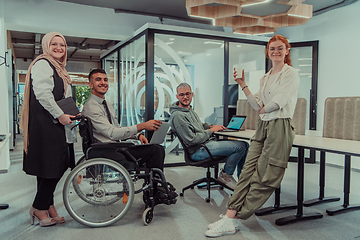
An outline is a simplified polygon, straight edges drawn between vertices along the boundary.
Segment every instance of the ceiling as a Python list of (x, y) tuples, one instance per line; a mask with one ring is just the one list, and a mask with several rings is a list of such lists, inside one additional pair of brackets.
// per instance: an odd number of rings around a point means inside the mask
[[(118, 41), (98, 39), (87, 38), (67, 36), (64, 36), (67, 42), (68, 56), (68, 61), (72, 61), (93, 62), (91, 61), (100, 62), (100, 55), (106, 51), (118, 42)], [(16, 58), (22, 58), (30, 61), (40, 54), (41, 54), (41, 40), (44, 35), (45, 34), (14, 31), (10, 31), (12, 41), (15, 53)]]
[[(142, 18), (146, 24), (149, 16), (155, 17), (161, 22), (165, 19), (175, 20), (174, 24), (183, 22), (194, 23), (198, 27), (202, 25), (204, 26), (213, 24), (211, 20), (192, 17), (189, 17), (186, 10), (186, 0), (104, 0), (100, 1), (96, 0), (57, 0), (60, 1), (106, 8), (114, 9), (115, 13), (122, 14), (126, 14), (138, 20)], [(99, 39), (85, 38), (81, 37), (65, 36), (68, 46), (68, 61), (96, 62), (100, 62), (100, 55), (117, 43), (118, 41)], [(41, 53), (41, 40), (44, 34), (34, 33), (11, 31), (10, 33), (16, 57), (31, 60)], [(306, 0), (302, 3), (313, 5), (313, 16), (326, 12), (335, 8), (342, 7), (357, 1), (358, 0)], [(270, 7), (278, 5), (270, 5), (260, 4), (251, 9), (252, 14), (261, 16), (275, 13), (283, 10), (276, 7)], [(285, 2), (290, 0), (281, 0)], [(127, 24), (131, 24), (130, 20)], [(280, 1), (278, 0), (270, 0), (273, 1)]]

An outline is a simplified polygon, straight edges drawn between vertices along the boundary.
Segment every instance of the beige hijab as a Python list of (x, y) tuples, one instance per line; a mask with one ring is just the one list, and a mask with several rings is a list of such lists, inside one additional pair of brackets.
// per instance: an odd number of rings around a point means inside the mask
[(64, 96), (65, 96), (67, 85), (71, 83), (70, 77), (65, 68), (66, 64), (67, 54), (66, 50), (64, 55), (61, 59), (57, 59), (53, 58), (50, 54), (50, 44), (53, 37), (58, 36), (62, 38), (66, 45), (66, 41), (63, 35), (57, 32), (52, 32), (45, 35), (42, 40), (42, 44), (43, 54), (38, 56), (35, 60), (33, 60), (28, 69), (25, 80), (25, 89), (23, 103), (23, 108), (22, 112), (20, 128), (22, 129), (24, 138), (24, 150), (27, 154), (28, 142), (28, 131), (29, 111), (30, 85), (31, 71), (32, 67), (38, 60), (42, 59), (46, 59), (55, 67), (56, 71), (63, 80), (64, 82)]

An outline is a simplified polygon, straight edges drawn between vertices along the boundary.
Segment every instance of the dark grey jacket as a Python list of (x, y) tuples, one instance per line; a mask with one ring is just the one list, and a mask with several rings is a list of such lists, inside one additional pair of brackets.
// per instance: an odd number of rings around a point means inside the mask
[(207, 142), (212, 137), (212, 133), (209, 129), (211, 124), (207, 123), (202, 123), (199, 117), (190, 105), (190, 109), (184, 108), (178, 106), (178, 102), (174, 102), (170, 107), (171, 119), (170, 117), (171, 128), (177, 132), (183, 140), (187, 146), (190, 146)]

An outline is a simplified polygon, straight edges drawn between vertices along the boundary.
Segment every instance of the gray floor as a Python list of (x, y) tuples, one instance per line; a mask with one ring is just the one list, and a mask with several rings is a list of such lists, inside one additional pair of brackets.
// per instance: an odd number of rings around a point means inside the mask
[[(134, 203), (128, 214), (122, 219), (111, 226), (102, 228), (91, 228), (81, 225), (69, 216), (62, 202), (62, 186), (68, 172), (64, 176), (56, 190), (55, 197), (55, 204), (60, 214), (65, 217), (67, 223), (46, 228), (36, 225), (30, 226), (28, 211), (34, 196), (36, 182), (35, 177), (26, 175), (22, 170), (22, 144), (19, 136), (15, 150), (11, 152), (11, 166), (8, 173), (0, 174), (1, 192), (0, 203), (9, 203), (10, 207), (6, 210), (0, 210), (0, 239), (155, 239), (159, 240), (166, 239), (206, 239), (204, 232), (207, 228), (207, 224), (219, 220), (219, 214), (226, 212), (226, 202), (231, 192), (226, 190), (213, 190), (211, 203), (205, 203), (206, 191), (197, 189), (185, 191), (185, 197), (179, 197), (177, 203), (171, 206), (159, 205), (155, 207), (154, 219), (149, 226), (144, 226), (141, 218), (144, 205), (140, 195), (136, 195)], [(283, 226), (278, 226), (274, 223), (277, 218), (296, 214), (295, 210), (259, 217), (253, 216), (247, 220), (241, 222), (240, 231), (236, 235), (222, 237), (221, 239), (251, 239), (255, 240), (270, 239), (360, 239), (360, 230), (359, 226), (360, 216), (358, 211), (350, 212), (329, 217), (326, 213), (326, 209), (342, 205), (343, 169), (327, 165), (326, 172), (326, 195), (337, 196), (341, 197), (341, 201), (305, 208), (305, 213), (318, 212), (324, 214), (323, 218), (315, 220), (300, 222)], [(166, 168), (165, 173), (168, 180), (179, 190), (192, 181), (205, 175), (205, 170), (201, 168), (189, 167)], [(282, 184), (281, 203), (296, 203), (296, 189), (297, 163), (290, 163)], [(305, 199), (318, 197), (318, 164), (306, 164), (305, 169)], [(358, 189), (358, 184), (360, 180), (360, 173), (352, 170), (352, 181), (350, 203), (360, 203), (360, 193)], [(166, 156), (166, 162), (183, 161), (183, 156), (171, 153)], [(273, 195), (264, 206), (271, 206), (274, 201)], [(81, 151), (77, 145), (76, 156), (81, 157)]]

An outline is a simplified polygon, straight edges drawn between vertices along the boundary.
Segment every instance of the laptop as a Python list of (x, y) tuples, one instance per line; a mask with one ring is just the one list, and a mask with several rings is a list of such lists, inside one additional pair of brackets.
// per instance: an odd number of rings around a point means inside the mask
[(246, 116), (234, 115), (231, 119), (228, 125), (225, 130), (221, 131), (222, 132), (230, 132), (239, 131), (243, 124), (246, 118)]
[(163, 122), (160, 126), (158, 130), (154, 132), (150, 141), (149, 144), (160, 144), (164, 143), (165, 139), (166, 136), (170, 126), (170, 123), (168, 122)]

